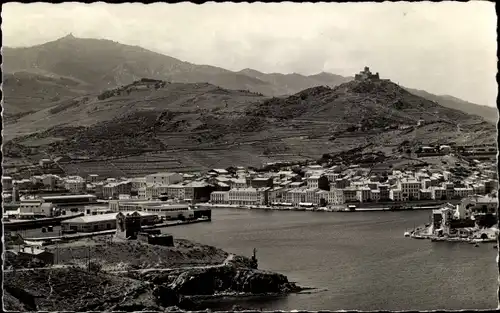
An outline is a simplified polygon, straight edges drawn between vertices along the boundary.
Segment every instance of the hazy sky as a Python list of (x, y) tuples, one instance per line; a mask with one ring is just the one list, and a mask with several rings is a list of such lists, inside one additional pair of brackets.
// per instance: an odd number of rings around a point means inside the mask
[(253, 4), (212, 3), (197, 5), (189, 3), (173, 4), (79, 4), (75, 3), (53, 4), (36, 3), (32, 4), (9, 3), (2, 6), (2, 23), (3, 44), (7, 46), (30, 46), (57, 39), (72, 32), (74, 36), (111, 39), (126, 44), (136, 45), (193, 63), (214, 65), (233, 70), (251, 68), (264, 72), (313, 74), (324, 71), (351, 77), (366, 65), (379, 72), (381, 77), (388, 78), (405, 86), (424, 90), (438, 94), (448, 94), (480, 104), (495, 106), (497, 93), (496, 74), (496, 15), (493, 3), (479, 1), (460, 3), (455, 2), (347, 3), (329, 3), (301, 4), (297, 3)]

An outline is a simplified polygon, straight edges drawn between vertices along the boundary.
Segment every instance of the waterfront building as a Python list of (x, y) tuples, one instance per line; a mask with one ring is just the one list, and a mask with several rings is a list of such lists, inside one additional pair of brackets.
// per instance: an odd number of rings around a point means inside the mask
[(389, 185), (385, 184), (379, 184), (378, 188), (380, 192), (380, 201), (385, 201), (390, 200), (390, 192)]
[(250, 187), (248, 188), (241, 188), (231, 189), (229, 192), (229, 201), (231, 204), (244, 205), (253, 205), (257, 204), (259, 199), (258, 195), (257, 190), (258, 189)]
[(141, 220), (141, 224), (153, 224), (158, 220), (158, 215), (153, 214), (145, 212), (139, 212), (117, 212), (104, 214), (88, 215), (82, 216), (67, 220), (61, 221), (61, 227), (63, 231), (91, 232), (101, 231), (115, 229), (116, 227), (116, 219), (118, 214), (135, 214), (139, 215)]
[(165, 185), (165, 186), (177, 183), (183, 181), (183, 176), (177, 173), (161, 172), (159, 173), (151, 174), (146, 176), (146, 183), (151, 184)]
[(421, 185), (419, 181), (412, 179), (402, 179), (398, 184), (398, 189), (401, 189), (402, 193), (401, 195), (402, 201), (407, 201), (418, 200), (419, 198), (419, 194), (421, 187)]
[(229, 203), (229, 191), (215, 191), (211, 193), (210, 198), (210, 202), (214, 204), (225, 204)]
[(361, 187), (356, 190), (356, 199), (360, 202), (365, 202), (370, 201), (371, 193), (371, 189), (368, 187)]
[(389, 193), (389, 196), (391, 200), (395, 202), (399, 202), (402, 201), (402, 190), (400, 189), (391, 189)]
[(347, 188), (342, 189), (343, 191), (343, 198), (345, 203), (354, 202), (358, 202), (357, 191), (355, 188), (349, 187)]
[(269, 203), (279, 203), (286, 202), (286, 197), (287, 189), (282, 187), (275, 187), (268, 190), (268, 199)]
[(371, 191), (370, 197), (371, 201), (377, 202), (380, 201), (380, 190), (371, 190), (370, 193)]
[(210, 198), (210, 194), (212, 190), (211, 186), (207, 183), (202, 181), (194, 181), (183, 184), (184, 190), (184, 200), (188, 200), (198, 202), (207, 202)]

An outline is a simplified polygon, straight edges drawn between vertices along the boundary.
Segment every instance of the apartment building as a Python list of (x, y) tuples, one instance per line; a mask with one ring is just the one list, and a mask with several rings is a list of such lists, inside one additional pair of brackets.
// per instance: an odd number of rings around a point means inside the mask
[(473, 190), (474, 189), (469, 187), (459, 188), (455, 187), (454, 190), (454, 197), (459, 198), (465, 198), (474, 194)]
[(402, 193), (402, 201), (414, 200), (418, 200), (419, 198), (419, 194), (421, 187), (421, 185), (419, 181), (415, 180), (412, 180), (404, 179), (400, 181), (398, 185), (398, 189), (401, 189)]
[(275, 187), (268, 190), (268, 199), (269, 203), (273, 204), (274, 203), (281, 203), (286, 202), (286, 197), (287, 189), (282, 187)]
[(360, 202), (366, 202), (370, 200), (371, 194), (371, 189), (368, 187), (361, 187), (356, 190), (356, 199)]
[(376, 189), (378, 190), (372, 190), (371, 188), (370, 193), (371, 191), (370, 197), (371, 201), (376, 202), (380, 201), (381, 200), (380, 196), (381, 194), (380, 190)]
[(431, 190), (427, 189), (420, 189), (419, 194), (419, 199), (422, 200), (431, 200), (432, 198), (432, 194)]
[(248, 187), (250, 188), (241, 188), (231, 189), (229, 192), (229, 201), (231, 204), (246, 205), (256, 205), (258, 202), (259, 198), (258, 193), (256, 188)]
[(446, 196), (446, 189), (442, 187), (432, 187), (430, 188), (432, 195), (432, 199), (436, 200), (440, 200), (445, 198)]
[(403, 201), (402, 198), (403, 200), (402, 194), (402, 190), (398, 188), (396, 189), (391, 189), (389, 193), (389, 196), (392, 201), (397, 202)]
[(214, 204), (225, 204), (229, 203), (229, 191), (215, 191), (211, 193), (210, 198), (210, 202)]
[(70, 176), (64, 180), (64, 188), (71, 192), (72, 193), (77, 194), (84, 193), (86, 190), (86, 182), (82, 177), (76, 176)]
[(166, 189), (166, 193), (169, 198), (174, 199), (184, 200), (185, 198), (185, 190), (183, 185), (179, 183), (178, 184), (168, 185)]
[(343, 193), (344, 203), (355, 202), (357, 202), (358, 201), (357, 190), (353, 188), (345, 188), (341, 190), (343, 190)]
[(115, 198), (122, 194), (130, 195), (132, 187), (132, 183), (129, 181), (123, 181), (121, 182), (115, 182), (109, 183), (103, 186), (103, 188), (102, 195), (104, 199)]
[(146, 176), (146, 183), (152, 184), (165, 185), (169, 185), (181, 182), (183, 179), (182, 175), (181, 175), (177, 173), (161, 172), (162, 173), (151, 174)]
[(306, 201), (306, 196), (307, 192), (305, 187), (302, 187), (298, 188), (294, 188), (289, 190), (287, 194), (287, 201), (285, 202), (292, 203), (292, 205), (297, 206), (301, 203), (305, 203)]

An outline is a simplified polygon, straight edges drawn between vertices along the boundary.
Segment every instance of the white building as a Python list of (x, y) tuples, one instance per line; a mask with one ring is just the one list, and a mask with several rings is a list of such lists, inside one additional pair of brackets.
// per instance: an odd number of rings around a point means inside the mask
[(231, 204), (246, 205), (255, 205), (258, 203), (259, 199), (258, 193), (256, 188), (237, 188), (235, 189), (231, 189), (229, 192), (229, 201)]
[(371, 189), (368, 187), (361, 187), (356, 190), (356, 197), (358, 201), (363, 202), (370, 200), (371, 193)]
[(421, 187), (421, 183), (416, 180), (412, 180), (402, 179), (398, 185), (398, 189), (401, 189), (402, 193), (402, 201), (414, 200), (418, 200)]
[(403, 201), (402, 200), (402, 190), (400, 189), (390, 189), (389, 193), (389, 197), (392, 201), (397, 202)]
[(86, 182), (82, 177), (76, 176), (71, 177), (71, 176), (64, 180), (64, 188), (68, 190), (72, 193), (77, 194), (84, 193), (86, 190)]
[(215, 191), (210, 194), (210, 202), (214, 204), (225, 204), (229, 203), (229, 191)]
[(151, 174), (146, 176), (146, 183), (152, 184), (165, 185), (169, 185), (181, 182), (183, 179), (182, 175), (181, 175), (177, 173), (161, 172), (162, 173)]
[(473, 195), (473, 188), (454, 188), (454, 196), (462, 198), (465, 198), (469, 196)]
[(51, 202), (46, 202), (42, 199), (29, 199), (25, 200), (22, 200), (20, 203), (17, 214), (20, 219), (27, 218), (31, 218), (43, 216), (48, 217), (52, 216), (54, 207)]
[(130, 181), (123, 181), (121, 182), (116, 182), (108, 183), (107, 185), (103, 186), (103, 197), (104, 199), (108, 199), (121, 194), (126, 194), (130, 195), (131, 191), (131, 185), (132, 185)]

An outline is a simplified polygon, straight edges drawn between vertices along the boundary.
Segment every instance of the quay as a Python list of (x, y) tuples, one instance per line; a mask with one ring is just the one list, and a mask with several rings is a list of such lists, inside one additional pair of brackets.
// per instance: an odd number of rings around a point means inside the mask
[(303, 211), (326, 212), (365, 212), (396, 211), (426, 210), (431, 210), (440, 208), (442, 204), (435, 204), (431, 205), (427, 204), (401, 205), (397, 204), (390, 207), (386, 205), (377, 207), (378, 206), (367, 207), (363, 204), (354, 204), (355, 208), (353, 210), (349, 209), (349, 205), (345, 205), (325, 207), (311, 207), (289, 206), (275, 206), (255, 205), (245, 206), (233, 204), (220, 204), (202, 203), (198, 203), (197, 207), (201, 208), (224, 209), (250, 209), (272, 211)]
[[(106, 235), (114, 234), (116, 231), (116, 229), (107, 230), (87, 233), (80, 233), (63, 235), (59, 236), (47, 237), (25, 238), (25, 241), (30, 242), (40, 242), (58, 240), (71, 240)], [(204, 217), (205, 218), (198, 218), (194, 220), (179, 221), (170, 221), (158, 224), (153, 225), (143, 226), (142, 229), (154, 229), (184, 225), (193, 224), (203, 222), (207, 222), (212, 221), (208, 218)]]

